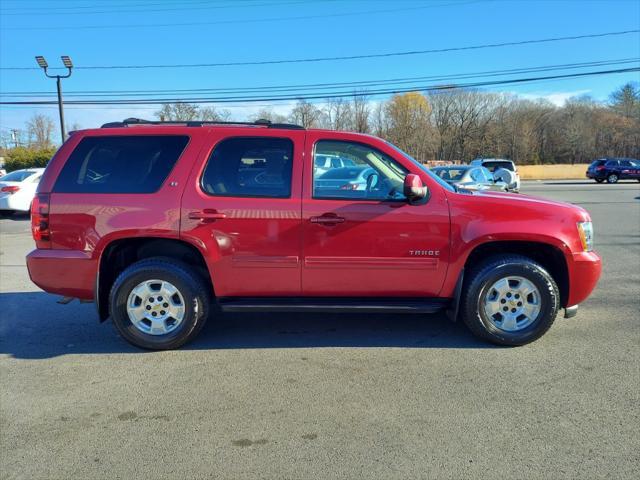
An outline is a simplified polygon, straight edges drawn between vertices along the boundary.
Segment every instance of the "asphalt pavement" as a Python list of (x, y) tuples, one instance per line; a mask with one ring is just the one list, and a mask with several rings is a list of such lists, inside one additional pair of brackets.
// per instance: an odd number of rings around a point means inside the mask
[(500, 348), (475, 340), (461, 324), (452, 324), (442, 315), (425, 317), (416, 315), (228, 314), (209, 323), (196, 341), (175, 352), (142, 352), (119, 339), (110, 323), (99, 324), (93, 304), (57, 305), (57, 297), (42, 292), (29, 281), (23, 256), (33, 247), (27, 217), (0, 218), (0, 478), (58, 479), (259, 478), (453, 478), (638, 478), (640, 466), (640, 185), (636, 181), (611, 185), (569, 181), (565, 182), (524, 182), (524, 193), (581, 204), (593, 215), (597, 251), (603, 256), (604, 270), (598, 288), (573, 319), (558, 318), (551, 330), (537, 342), (521, 348)]

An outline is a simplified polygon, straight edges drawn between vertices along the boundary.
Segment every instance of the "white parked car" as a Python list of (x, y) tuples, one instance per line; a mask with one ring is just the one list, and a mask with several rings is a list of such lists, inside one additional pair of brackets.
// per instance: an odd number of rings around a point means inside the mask
[(314, 158), (314, 174), (316, 177), (321, 175), (333, 169), (349, 167), (355, 167), (356, 165), (352, 160), (339, 157), (335, 155), (325, 154), (316, 154)]
[(0, 177), (0, 211), (11, 213), (16, 211), (23, 212), (29, 212), (39, 182), (45, 169), (43, 168), (33, 168), (29, 169), (17, 170)]

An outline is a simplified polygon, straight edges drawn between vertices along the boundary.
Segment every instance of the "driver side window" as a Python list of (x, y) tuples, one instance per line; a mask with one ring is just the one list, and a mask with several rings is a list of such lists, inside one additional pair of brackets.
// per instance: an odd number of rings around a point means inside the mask
[[(385, 153), (364, 144), (345, 141), (321, 140), (316, 143), (314, 154), (313, 189), (313, 199), (353, 199), (386, 201), (405, 200), (403, 193), (403, 181), (408, 171)], [(329, 169), (321, 169), (316, 166), (316, 160), (320, 157), (339, 158), (343, 161), (332, 163)]]

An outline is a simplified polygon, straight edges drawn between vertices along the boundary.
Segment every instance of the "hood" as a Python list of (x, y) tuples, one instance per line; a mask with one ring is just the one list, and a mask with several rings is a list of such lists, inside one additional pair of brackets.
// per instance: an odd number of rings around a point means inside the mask
[(528, 216), (536, 216), (542, 218), (572, 218), (578, 221), (590, 221), (589, 213), (583, 207), (573, 204), (529, 195), (483, 190), (485, 191), (447, 192), (451, 202), (458, 205), (467, 204), (472, 210), (485, 212), (490, 216), (500, 218), (510, 217), (521, 218), (526, 211)]
[(582, 207), (571, 203), (553, 200), (546, 198), (516, 193), (507, 193), (492, 191), (473, 191), (473, 196), (488, 198), (515, 205), (520, 205), (537, 206), (541, 208), (559, 208), (568, 209), (581, 212), (588, 216), (588, 212)]

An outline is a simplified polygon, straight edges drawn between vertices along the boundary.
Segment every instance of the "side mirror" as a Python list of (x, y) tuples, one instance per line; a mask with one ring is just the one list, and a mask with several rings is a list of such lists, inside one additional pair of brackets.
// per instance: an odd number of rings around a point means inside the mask
[(407, 174), (404, 180), (403, 192), (405, 196), (410, 202), (414, 202), (426, 198), (428, 191), (427, 187), (423, 183), (421, 179), (418, 175), (414, 174)]

